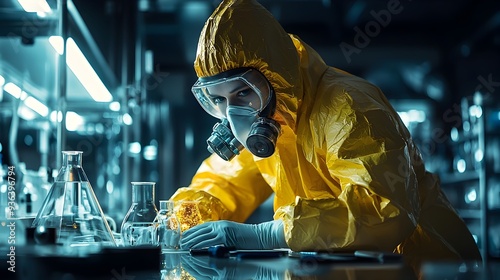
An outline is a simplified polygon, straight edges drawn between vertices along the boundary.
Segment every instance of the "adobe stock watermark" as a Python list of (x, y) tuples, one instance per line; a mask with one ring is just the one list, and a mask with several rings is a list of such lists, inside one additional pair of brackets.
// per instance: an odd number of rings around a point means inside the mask
[(482, 91), (486, 91), (487, 96), (488, 95), (494, 93), (497, 87), (500, 87), (500, 81), (493, 81), (493, 75), (491, 72), (486, 78), (481, 75), (478, 76), (477, 79), (479, 82), (475, 89), (476, 92)]
[(370, 43), (371, 39), (379, 35), (383, 28), (387, 27), (392, 20), (392, 16), (400, 13), (404, 10), (399, 0), (390, 0), (387, 2), (386, 9), (381, 10), (377, 12), (373, 10), (370, 11), (370, 14), (374, 19), (366, 23), (363, 31), (359, 26), (354, 27), (355, 35), (353, 39), (353, 45), (350, 44), (343, 41), (339, 45), (340, 48), (347, 62), (351, 63), (352, 60), (351, 57), (353, 54), (359, 54), (361, 50), (367, 47)]
[(15, 221), (11, 220), (15, 217), (16, 195), (16, 187), (15, 166), (8, 166), (7, 180), (8, 186), (7, 192), (8, 204), (8, 210), (7, 219), (9, 222), (6, 226), (8, 230), (8, 238), (7, 242), (10, 246), (8, 248), (7, 259), (8, 267), (8, 271), (15, 272), (16, 262), (16, 226)]

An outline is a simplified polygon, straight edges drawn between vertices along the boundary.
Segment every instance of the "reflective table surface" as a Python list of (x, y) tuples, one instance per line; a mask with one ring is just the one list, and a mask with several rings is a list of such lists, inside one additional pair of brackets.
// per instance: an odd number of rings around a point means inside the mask
[[(303, 258), (288, 253), (281, 256), (254, 256), (247, 258), (231, 256), (217, 257), (206, 255), (193, 255), (188, 251), (162, 251), (156, 247), (119, 247), (115, 248), (83, 247), (70, 248), (52, 245), (16, 246), (13, 255), (10, 247), (0, 246), (0, 279), (105, 279), (109, 280), (174, 279), (406, 279), (417, 279), (412, 270), (401, 261), (378, 262), (370, 261), (356, 261), (329, 259)], [(422, 267), (423, 279), (496, 279), (492, 276), (499, 274), (473, 265), (443, 263), (430, 263)]]

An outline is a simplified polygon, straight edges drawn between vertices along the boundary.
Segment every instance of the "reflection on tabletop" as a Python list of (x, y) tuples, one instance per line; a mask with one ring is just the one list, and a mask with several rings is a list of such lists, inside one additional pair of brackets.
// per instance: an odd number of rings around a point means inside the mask
[[(5, 245), (0, 247), (0, 279), (75, 279), (112, 280), (127, 279), (131, 280), (178, 279), (417, 279), (412, 271), (400, 261), (383, 263), (376, 261), (368, 261), (364, 262), (343, 260), (332, 256), (326, 258), (300, 258), (291, 253), (278, 257), (254, 258), (240, 258), (233, 255), (222, 257), (216, 257), (208, 255), (192, 255), (189, 251), (175, 250), (162, 250), (158, 247), (151, 246), (117, 247), (102, 247), (98, 250), (81, 247), (73, 247), (71, 251), (61, 250), (64, 246), (33, 245), (16, 247), (15, 257), (16, 273), (10, 273), (5, 266), (8, 262)], [(465, 266), (461, 264), (447, 264), (433, 263), (426, 266), (423, 272), (426, 279), (491, 279), (482, 271), (480, 266)]]
[(413, 279), (415, 278), (410, 270), (400, 262), (394, 262), (383, 264), (374, 261), (360, 262), (355, 263), (346, 261), (342, 263), (322, 262), (316, 259), (308, 258), (291, 257), (288, 253), (280, 257), (263, 257), (239, 258), (243, 255), (226, 257), (215, 257), (207, 255), (199, 255), (195, 256), (186, 253), (182, 254), (169, 254), (167, 253), (162, 255), (162, 270), (161, 279), (373, 279), (374, 273), (384, 279)]

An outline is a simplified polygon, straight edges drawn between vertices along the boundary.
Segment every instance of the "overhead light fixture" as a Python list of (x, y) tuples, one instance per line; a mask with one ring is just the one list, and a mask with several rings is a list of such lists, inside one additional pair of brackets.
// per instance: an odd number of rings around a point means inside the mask
[[(66, 46), (67, 48), (66, 62), (68, 66), (90, 95), (96, 102), (109, 102), (113, 99), (111, 94), (101, 80), (80, 49), (72, 38), (68, 38)], [(64, 45), (64, 40), (59, 36), (51, 36), (48, 40), (57, 53), (63, 54)]]
[(23, 101), (28, 97), (28, 93), (24, 91), (22, 91), (19, 99)]
[(17, 112), (18, 116), (27, 121), (29, 121), (33, 120), (37, 117), (35, 113), (35, 112), (26, 106), (19, 106), (18, 110)]
[(51, 9), (46, 0), (18, 0), (19, 3), (26, 12), (49, 13), (50, 13)]
[(56, 52), (60, 55), (62, 55), (64, 51), (64, 42), (62, 37), (58, 36), (50, 36), (49, 38), (49, 42)]
[(28, 96), (24, 101), (25, 105), (31, 109), (36, 112), (40, 115), (44, 117), (47, 117), (49, 113), (49, 111), (48, 107), (35, 98), (31, 96)]
[(17, 99), (18, 99), (21, 97), (21, 93), (22, 91), (18, 86), (11, 82), (5, 84), (4, 89), (6, 92), (10, 94)]
[[(33, 111), (46, 118), (49, 114), (49, 108), (41, 102), (35, 98), (31, 96), (26, 92), (21, 90), (22, 89), (15, 84), (10, 82), (3, 87), (6, 92), (10, 94), (17, 99), (22, 100), (27, 107)], [(20, 108), (21, 112), (25, 116), (24, 119), (31, 120), (34, 118), (34, 115), (26, 112), (26, 108)], [(0, 75), (0, 87), (4, 83), (5, 79)]]

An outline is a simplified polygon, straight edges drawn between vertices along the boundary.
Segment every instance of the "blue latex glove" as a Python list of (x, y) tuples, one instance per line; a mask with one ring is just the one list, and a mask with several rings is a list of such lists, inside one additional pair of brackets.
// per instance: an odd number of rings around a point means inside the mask
[(196, 226), (184, 232), (181, 238), (180, 245), (182, 249), (194, 249), (213, 246), (222, 244), (228, 247), (234, 247), (237, 249), (262, 249), (289, 248), (285, 241), (282, 221), (278, 220), (256, 224), (246, 224), (223, 220), (221, 221), (207, 222)]

